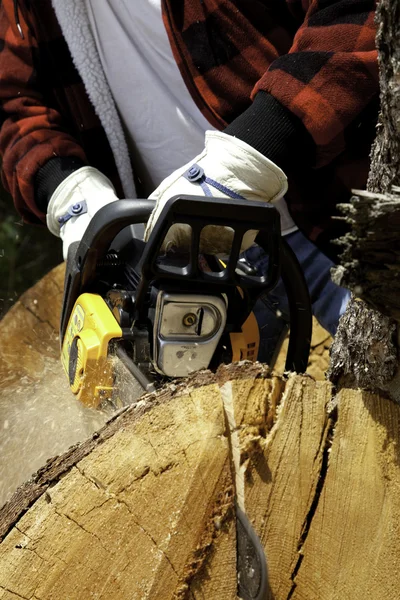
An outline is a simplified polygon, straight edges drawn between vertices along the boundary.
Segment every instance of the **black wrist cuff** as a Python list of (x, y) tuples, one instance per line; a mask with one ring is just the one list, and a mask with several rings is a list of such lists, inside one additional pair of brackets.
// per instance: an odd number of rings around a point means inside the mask
[(268, 93), (262, 91), (257, 93), (251, 106), (237, 118), (225, 129), (224, 133), (237, 137), (257, 150), (285, 171), (289, 171), (300, 166), (314, 166), (316, 150), (314, 141), (300, 120)]
[(48, 161), (44, 166), (40, 168), (36, 175), (35, 182), (35, 201), (38, 208), (45, 213), (47, 212), (47, 207), (52, 195), (58, 186), (72, 173), (86, 165), (81, 159), (73, 157), (57, 157)]

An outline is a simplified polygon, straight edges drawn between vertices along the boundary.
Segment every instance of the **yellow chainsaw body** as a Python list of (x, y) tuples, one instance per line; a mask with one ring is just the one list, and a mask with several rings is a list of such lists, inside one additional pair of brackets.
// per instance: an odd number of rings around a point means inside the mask
[(86, 405), (96, 408), (102, 401), (110, 398), (112, 394), (114, 379), (112, 364), (108, 352), (110, 340), (122, 338), (122, 331), (118, 323), (101, 295), (85, 293), (80, 296), (76, 302), (68, 323), (61, 354), (62, 363), (68, 378), (72, 392)]

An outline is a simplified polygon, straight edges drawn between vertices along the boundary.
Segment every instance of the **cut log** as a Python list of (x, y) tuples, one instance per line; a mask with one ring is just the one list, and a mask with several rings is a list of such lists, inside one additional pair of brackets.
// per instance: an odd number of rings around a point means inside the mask
[(338, 419), (330, 431), (321, 473), (320, 488), (307, 525), (308, 530), (300, 549), (299, 566), (294, 581), (295, 586), (292, 600), (349, 599), (353, 600), (372, 599), (394, 599), (399, 597), (400, 575), (398, 564), (400, 557), (399, 443), (400, 439), (399, 419), (400, 415), (399, 406), (379, 396), (364, 392), (344, 389), (340, 393), (338, 400)]
[[(156, 398), (149, 398), (114, 420), (90, 441), (47, 465), (34, 480), (17, 493), (3, 514), (21, 515), (1, 546), (0, 587), (22, 598), (160, 598), (187, 597), (188, 583), (196, 587), (196, 577), (206, 558), (215, 574), (205, 589), (215, 590), (214, 598), (235, 598), (236, 591), (235, 531), (233, 527), (233, 499), (228, 440), (217, 386), (208, 386), (205, 392), (201, 389), (177, 394), (168, 390)], [(211, 550), (220, 555), (214, 567)], [(3, 532), (9, 527), (3, 519)], [(33, 505), (22, 515), (29, 504)]]
[(271, 377), (263, 366), (244, 364), (221, 368), (216, 375), (201, 373), (185, 384), (169, 387), (159, 394), (146, 396), (135, 406), (125, 409), (89, 440), (52, 461), (16, 493), (0, 514), (0, 599), (28, 598), (41, 600), (94, 598), (203, 599), (236, 598), (236, 558), (234, 489), (261, 540), (268, 558), (271, 599), (321, 600), (348, 599), (397, 600), (400, 583), (400, 534), (399, 406), (378, 396), (352, 390), (342, 390), (331, 414), (332, 385), (304, 376), (292, 375), (286, 383), (279, 377)]

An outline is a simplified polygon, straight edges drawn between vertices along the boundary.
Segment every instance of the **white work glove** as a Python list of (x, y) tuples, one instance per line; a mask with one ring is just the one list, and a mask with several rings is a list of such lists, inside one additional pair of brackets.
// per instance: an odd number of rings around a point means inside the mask
[[(156, 200), (156, 206), (147, 224), (144, 238), (146, 242), (167, 201), (175, 195), (206, 195), (198, 180), (190, 182), (191, 175), (196, 178), (196, 171), (203, 170), (204, 176), (224, 187), (217, 189), (208, 183), (207, 187), (214, 197), (235, 197), (223, 192), (225, 188), (249, 201), (276, 202), (283, 197), (287, 190), (287, 179), (283, 171), (271, 161), (246, 143), (234, 137), (221, 132), (207, 131), (205, 138), (205, 148), (203, 152), (184, 166), (173, 173), (163, 181), (150, 197)], [(233, 239), (232, 230), (226, 227), (210, 226), (203, 230), (200, 252), (213, 254), (228, 252)], [(190, 227), (186, 225), (174, 224), (169, 231), (163, 245), (164, 250), (173, 246), (182, 249), (188, 248), (190, 244)], [(241, 252), (253, 245), (257, 233), (256, 231), (248, 231), (243, 238)]]
[(87, 166), (79, 169), (70, 175), (57, 187), (50, 200), (47, 211), (47, 225), (52, 234), (62, 238), (63, 244), (63, 256), (66, 261), (69, 246), (74, 242), (81, 240), (86, 229), (95, 213), (104, 206), (114, 201), (118, 200), (114, 188), (108, 178), (95, 168)]

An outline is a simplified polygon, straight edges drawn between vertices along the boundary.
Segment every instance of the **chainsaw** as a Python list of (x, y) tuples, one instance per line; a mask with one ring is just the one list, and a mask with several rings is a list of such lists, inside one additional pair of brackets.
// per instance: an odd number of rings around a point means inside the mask
[[(303, 372), (307, 369), (311, 332), (311, 307), (307, 286), (297, 260), (281, 235), (279, 213), (271, 204), (238, 200), (189, 196), (177, 196), (168, 200), (146, 243), (142, 239), (143, 228), (155, 206), (152, 200), (119, 200), (100, 209), (92, 219), (81, 241), (71, 247), (67, 263), (60, 333), (62, 362), (72, 391), (85, 405), (97, 407), (113, 398), (115, 383), (115, 356), (121, 361), (142, 391), (150, 392), (172, 378), (183, 378), (201, 369), (216, 370), (219, 365), (239, 360), (257, 360), (260, 333), (252, 308), (258, 298), (272, 291), (281, 276), (287, 293), (290, 313), (290, 333), (285, 370)], [(267, 597), (267, 571), (263, 549), (245, 514), (237, 508), (239, 596), (246, 600), (260, 600)], [(202, 230), (211, 225), (230, 228), (232, 232), (231, 250), (224, 256), (211, 256), (201, 252)], [(258, 231), (255, 241), (269, 256), (267, 272), (260, 273), (240, 256), (243, 236), (249, 231)], [(190, 248), (182, 252), (165, 252), (163, 243), (171, 227), (177, 223), (189, 225), (191, 232)]]

